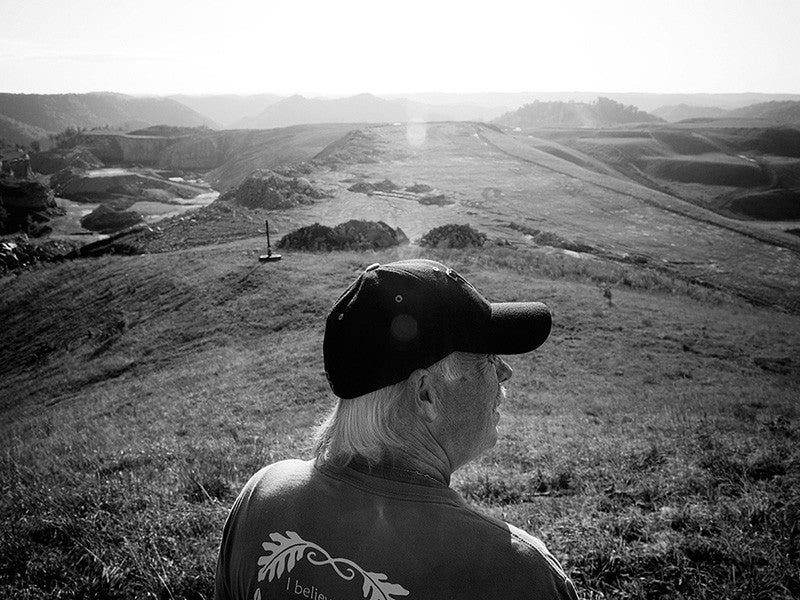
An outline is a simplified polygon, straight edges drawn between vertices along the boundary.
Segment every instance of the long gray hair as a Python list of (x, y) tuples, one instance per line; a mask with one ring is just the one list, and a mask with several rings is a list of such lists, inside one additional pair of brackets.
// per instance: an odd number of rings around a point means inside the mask
[[(392, 457), (407, 444), (405, 436), (416, 417), (411, 409), (407, 380), (400, 382), (352, 399), (339, 399), (335, 406), (317, 428), (314, 441), (314, 452), (319, 462), (336, 467), (343, 467), (358, 456), (372, 466)], [(427, 368), (430, 372), (446, 381), (458, 380), (465, 371), (465, 356), (461, 353), (455, 352)]]

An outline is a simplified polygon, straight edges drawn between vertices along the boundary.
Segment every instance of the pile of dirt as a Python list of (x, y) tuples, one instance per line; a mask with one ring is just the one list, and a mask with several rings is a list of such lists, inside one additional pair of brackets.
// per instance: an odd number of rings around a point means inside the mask
[(309, 180), (304, 177), (288, 177), (271, 171), (255, 173), (243, 181), (238, 187), (223, 194), (217, 201), (230, 202), (249, 208), (274, 209), (290, 208), (302, 204), (311, 204), (315, 200), (326, 197), (325, 193), (313, 187)]
[(482, 247), (487, 240), (486, 234), (478, 231), (469, 225), (451, 224), (447, 224), (433, 229), (426, 233), (420, 240), (420, 245), (425, 247), (444, 248)]
[(299, 229), (284, 236), (277, 245), (279, 248), (312, 251), (353, 250), (375, 250), (399, 245), (408, 242), (408, 238), (400, 228), (394, 229), (381, 220), (377, 222), (357, 220), (350, 220), (332, 228), (318, 223)]
[(32, 265), (38, 262), (45, 262), (62, 260), (68, 254), (73, 251), (79, 244), (75, 242), (60, 240), (48, 240), (35, 244), (30, 243), (29, 238), (23, 234), (13, 238), (0, 241), (0, 276)]
[(360, 193), (370, 194), (376, 191), (385, 192), (392, 192), (400, 189), (400, 186), (394, 183), (387, 178), (379, 182), (358, 182), (350, 186), (347, 190)]
[(435, 189), (431, 186), (426, 184), (414, 183), (414, 184), (405, 188), (405, 191), (421, 194), (432, 192)]
[(313, 158), (313, 162), (320, 165), (335, 168), (345, 164), (365, 164), (376, 163), (381, 152), (377, 147), (375, 136), (362, 130), (358, 129), (351, 131), (341, 138), (328, 145)]
[(100, 233), (111, 233), (119, 231), (140, 223), (143, 219), (142, 215), (136, 212), (127, 210), (117, 210), (107, 204), (101, 204), (93, 211), (80, 219), (81, 225), (86, 229)]
[(456, 202), (447, 198), (444, 194), (440, 193), (425, 193), (418, 198), (418, 202), (423, 205), (430, 205), (443, 206), (453, 204)]

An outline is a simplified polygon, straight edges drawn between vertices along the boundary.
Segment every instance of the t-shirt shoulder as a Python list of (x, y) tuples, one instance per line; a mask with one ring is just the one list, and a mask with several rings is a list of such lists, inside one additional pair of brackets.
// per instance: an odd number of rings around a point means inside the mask
[(510, 533), (512, 544), (516, 552), (534, 564), (535, 568), (532, 572), (542, 573), (542, 569), (549, 571), (558, 585), (563, 597), (570, 598), (577, 598), (574, 585), (566, 574), (558, 561), (549, 551), (546, 546), (541, 540), (518, 527), (469, 507), (466, 508), (477, 518), (489, 524), (506, 535)]

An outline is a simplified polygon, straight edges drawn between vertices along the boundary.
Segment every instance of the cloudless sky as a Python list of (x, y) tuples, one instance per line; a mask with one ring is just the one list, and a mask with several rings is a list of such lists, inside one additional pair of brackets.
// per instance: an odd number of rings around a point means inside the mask
[(48, 93), (110, 91), (129, 93), (290, 93), (342, 95), (360, 93), (564, 91), (649, 92), (747, 92), (800, 93), (800, 0), (580, 0), (452, 2), (445, 0), (258, 0), (0, 0), (0, 91)]

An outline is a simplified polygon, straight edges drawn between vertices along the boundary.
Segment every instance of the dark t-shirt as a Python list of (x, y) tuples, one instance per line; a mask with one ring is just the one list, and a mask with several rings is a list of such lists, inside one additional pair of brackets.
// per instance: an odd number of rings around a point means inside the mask
[(217, 566), (216, 600), (300, 600), (420, 600), (557, 599), (576, 598), (574, 586), (540, 540), (515, 527), (472, 510), (457, 493), (442, 483), (397, 481), (348, 467), (340, 470), (291, 459), (270, 465), (253, 476), (239, 495), (226, 522)]

